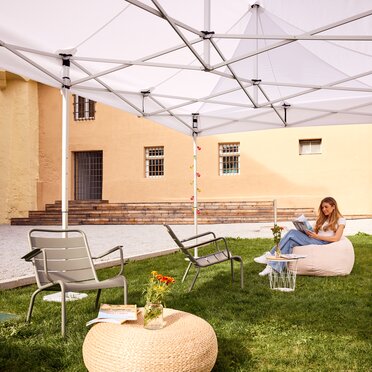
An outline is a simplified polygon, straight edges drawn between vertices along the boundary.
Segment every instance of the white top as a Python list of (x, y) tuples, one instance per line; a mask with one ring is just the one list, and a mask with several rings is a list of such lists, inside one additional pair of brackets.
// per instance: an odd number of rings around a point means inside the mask
[[(323, 229), (328, 225), (328, 221), (325, 221), (318, 233), (319, 236), (324, 236), (331, 237), (335, 235), (335, 233), (334, 231), (330, 229), (326, 231)], [(346, 220), (344, 217), (340, 217), (337, 222), (336, 226), (336, 230), (340, 224), (346, 226)]]

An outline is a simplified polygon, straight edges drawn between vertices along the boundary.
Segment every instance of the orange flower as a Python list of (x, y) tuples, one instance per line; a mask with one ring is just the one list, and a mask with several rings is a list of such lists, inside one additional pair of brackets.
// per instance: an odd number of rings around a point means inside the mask
[(164, 304), (164, 298), (167, 292), (171, 291), (171, 284), (175, 283), (175, 279), (173, 277), (167, 276), (161, 274), (156, 271), (152, 271), (150, 279), (148, 284), (143, 293), (144, 293), (145, 297), (146, 303), (159, 303)]
[(168, 285), (175, 282), (175, 279), (172, 277), (167, 276), (165, 277), (164, 278), (167, 285)]

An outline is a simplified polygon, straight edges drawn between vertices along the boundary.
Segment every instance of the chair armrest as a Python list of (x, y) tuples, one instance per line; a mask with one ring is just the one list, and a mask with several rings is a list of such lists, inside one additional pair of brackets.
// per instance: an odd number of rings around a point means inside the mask
[(215, 233), (211, 232), (206, 232), (204, 233), (203, 233), (190, 237), (186, 239), (181, 240), (182, 243), (185, 242), (195, 239), (205, 236), (210, 235), (210, 234), (213, 235), (214, 239), (216, 239), (216, 237)]
[(21, 258), (28, 262), (30, 262), (32, 259), (40, 254), (42, 254), (44, 267), (44, 272), (48, 280), (52, 283), (53, 283), (53, 281), (50, 277), (48, 272), (47, 263), (47, 249), (45, 248), (42, 249), (38, 248), (33, 249), (33, 250), (22, 257)]
[[(209, 244), (212, 243), (217, 243), (219, 241), (223, 241), (225, 246), (225, 249), (228, 255), (229, 258), (230, 256), (230, 251), (229, 251), (226, 239), (223, 237), (218, 237), (216, 238), (198, 243), (190, 246), (184, 247), (188, 250), (194, 248), (201, 247)], [(217, 250), (218, 250), (217, 244), (216, 244)]]
[(122, 251), (123, 246), (119, 245), (119, 246), (114, 247), (105, 252), (98, 256), (94, 257), (92, 257), (92, 259), (96, 259), (101, 258), (116, 251), (120, 249), (121, 253)]
[(120, 256), (120, 270), (118, 274), (116, 275), (121, 275), (124, 269), (124, 261), (123, 250), (123, 246), (119, 245), (117, 246), (112, 248), (100, 255), (95, 257), (92, 257), (92, 259), (98, 259), (110, 254), (118, 250), (119, 250)]
[(33, 258), (40, 254), (41, 253), (41, 249), (38, 248), (34, 249), (22, 257), (20, 258), (23, 259), (28, 262), (30, 262), (32, 258)]

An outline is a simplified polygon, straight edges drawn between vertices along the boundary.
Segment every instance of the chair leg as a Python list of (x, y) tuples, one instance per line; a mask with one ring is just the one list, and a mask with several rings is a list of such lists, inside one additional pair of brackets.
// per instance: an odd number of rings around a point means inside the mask
[(200, 272), (200, 268), (199, 267), (195, 268), (197, 269), (197, 271), (195, 275), (191, 285), (189, 289), (189, 292), (192, 290), (197, 279)]
[(185, 280), (192, 265), (192, 264), (190, 261), (185, 272), (182, 279), (182, 282), (184, 282), (184, 280)]
[(127, 304), (128, 290), (127, 285), (127, 281), (125, 277), (123, 275), (124, 287), (124, 304)]
[(98, 289), (97, 292), (95, 304), (95, 309), (98, 310), (99, 301), (101, 293), (101, 289)]
[(30, 322), (32, 314), (34, 304), (37, 293), (38, 294), (42, 291), (41, 289), (38, 289), (32, 294), (31, 298), (27, 315), (26, 320), (26, 322)]
[(243, 262), (241, 258), (238, 259), (238, 260), (240, 263), (240, 283), (242, 290), (244, 286), (244, 273)]
[(233, 259), (230, 259), (231, 269), (232, 284), (234, 281), (234, 270), (233, 263)]

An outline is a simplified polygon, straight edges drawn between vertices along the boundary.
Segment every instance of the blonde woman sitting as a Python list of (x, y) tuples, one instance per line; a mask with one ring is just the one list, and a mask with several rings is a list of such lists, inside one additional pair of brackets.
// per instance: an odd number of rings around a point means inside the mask
[[(346, 223), (346, 219), (341, 214), (338, 208), (336, 200), (331, 197), (326, 197), (321, 201), (318, 212), (318, 216), (313, 230), (306, 230), (306, 234), (300, 231), (295, 229), (289, 231), (281, 240), (279, 246), (282, 254), (291, 254), (295, 246), (303, 246), (312, 244), (319, 245), (323, 245), (339, 241), (343, 235), (344, 230)], [(266, 268), (258, 274), (261, 276), (267, 275), (274, 270), (281, 272), (283, 269), (285, 264), (280, 262), (267, 262), (267, 256), (275, 255), (275, 246), (271, 251), (266, 253), (259, 257), (254, 258), (254, 261), (258, 263), (267, 264)]]

